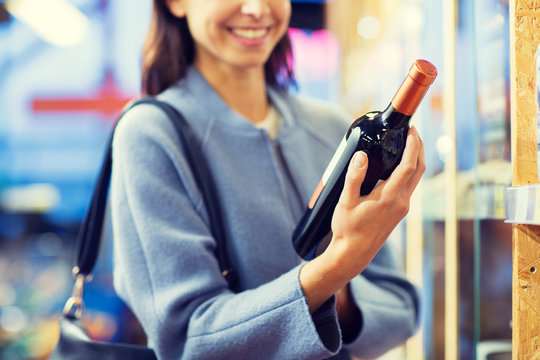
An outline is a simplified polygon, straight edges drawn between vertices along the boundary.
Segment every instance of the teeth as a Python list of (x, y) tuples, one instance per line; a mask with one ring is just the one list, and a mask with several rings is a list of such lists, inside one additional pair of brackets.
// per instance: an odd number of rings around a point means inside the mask
[(267, 32), (267, 29), (247, 29), (233, 28), (232, 31), (235, 35), (248, 39), (257, 39), (261, 38), (265, 36)]

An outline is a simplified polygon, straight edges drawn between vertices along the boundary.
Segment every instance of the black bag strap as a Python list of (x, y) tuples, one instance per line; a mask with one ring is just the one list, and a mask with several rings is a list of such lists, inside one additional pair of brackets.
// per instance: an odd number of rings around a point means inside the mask
[[(117, 120), (115, 126), (130, 109), (140, 104), (151, 104), (158, 107), (167, 114), (175, 128), (178, 135), (180, 144), (202, 194), (205, 205), (209, 215), (211, 232), (216, 241), (217, 247), (216, 253), (222, 273), (228, 282), (230, 287), (234, 289), (235, 281), (235, 274), (230, 265), (227, 254), (225, 230), (222, 220), (219, 199), (206, 159), (203, 155), (199, 144), (193, 132), (185, 119), (177, 109), (170, 105), (153, 97), (147, 96), (134, 101), (127, 105)], [(74, 261), (73, 272), (75, 276), (90, 276), (98, 256), (101, 239), (112, 165), (112, 142), (114, 134), (114, 128), (108, 140), (104, 157), (94, 190), (89, 208), (78, 235)]]

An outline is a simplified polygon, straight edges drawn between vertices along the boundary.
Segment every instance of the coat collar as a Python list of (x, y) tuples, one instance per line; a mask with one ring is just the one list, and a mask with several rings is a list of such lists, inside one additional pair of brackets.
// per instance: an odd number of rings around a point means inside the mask
[[(179, 81), (170, 89), (165, 91), (161, 96), (164, 100), (169, 101), (173, 104), (184, 104), (179, 108), (190, 117), (191, 113), (199, 117), (203, 116), (209, 119), (217, 125), (224, 128), (228, 128), (232, 131), (248, 132), (261, 131), (254, 126), (250, 121), (230, 108), (202, 75), (195, 67), (191, 66), (188, 69), (185, 77)], [(267, 93), (270, 100), (279, 112), (283, 118), (282, 130), (293, 125), (295, 120), (289, 94), (267, 86)]]

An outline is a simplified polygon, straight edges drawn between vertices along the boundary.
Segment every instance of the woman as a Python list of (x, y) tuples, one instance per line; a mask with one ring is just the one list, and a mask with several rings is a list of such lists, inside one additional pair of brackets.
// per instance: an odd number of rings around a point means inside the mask
[(115, 288), (143, 324), (151, 346), (161, 359), (299, 359), (348, 358), (350, 354), (362, 357), (375, 357), (406, 340), (417, 327), (418, 299), (414, 287), (404, 279), (387, 244), (386, 238), (407, 212), (409, 199), (424, 170), (423, 146), (415, 129), (410, 130), (402, 162), (388, 180), (379, 184), (369, 196), (359, 197), (360, 188), (367, 166), (367, 156), (360, 152), (355, 155), (348, 170), (345, 186), (332, 221), (333, 238), (327, 250), (314, 260), (303, 264), (291, 244), (291, 234), (350, 120), (347, 116), (329, 106), (289, 96), (285, 89), (292, 80), (290, 49), (287, 32), (291, 9), (290, 0), (155, 0), (152, 21), (145, 47), (143, 62), (143, 91), (173, 105), (184, 115), (200, 142), (218, 188), (227, 234), (227, 252), (238, 277), (237, 292), (232, 292), (220, 272), (205, 206), (167, 116), (154, 106), (141, 104), (130, 111), (116, 128), (111, 198), (115, 251)]

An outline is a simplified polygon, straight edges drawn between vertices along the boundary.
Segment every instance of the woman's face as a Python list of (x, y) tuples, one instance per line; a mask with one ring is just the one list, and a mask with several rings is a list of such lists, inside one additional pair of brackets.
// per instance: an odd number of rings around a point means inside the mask
[(170, 9), (173, 14), (180, 17), (185, 16), (192, 36), (195, 42), (196, 53), (195, 62), (197, 66), (229, 65), (235, 67), (244, 67), (263, 66), (269, 57), (275, 46), (287, 30), (291, 12), (290, 0), (168, 0)]

